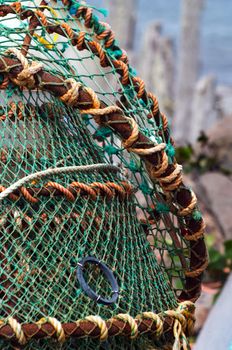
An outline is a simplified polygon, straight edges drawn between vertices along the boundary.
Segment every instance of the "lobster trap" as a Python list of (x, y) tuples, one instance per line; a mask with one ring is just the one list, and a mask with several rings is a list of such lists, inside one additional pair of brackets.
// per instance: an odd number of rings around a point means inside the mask
[(145, 85), (129, 64), (127, 55), (119, 46), (109, 25), (101, 21), (92, 8), (77, 1), (62, 0), (51, 2), (22, 1), (18, 2), (6, 1), (0, 4), (0, 226), (1, 257), (0, 276), (1, 287), (0, 332), (1, 346), (7, 349), (13, 346), (29, 349), (97, 349), (149, 349), (160, 348), (188, 349), (187, 337), (191, 332), (194, 322), (194, 301), (199, 297), (202, 274), (207, 265), (207, 255), (203, 237), (204, 223), (193, 191), (184, 185), (182, 178), (182, 167), (175, 161), (175, 151), (166, 116), (160, 112), (157, 97), (146, 90)]

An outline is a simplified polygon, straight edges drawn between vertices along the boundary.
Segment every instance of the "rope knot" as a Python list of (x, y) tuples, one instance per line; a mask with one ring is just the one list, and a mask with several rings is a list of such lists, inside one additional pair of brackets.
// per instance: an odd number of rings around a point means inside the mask
[(180, 303), (177, 309), (177, 311), (181, 313), (185, 318), (186, 322), (187, 320), (186, 329), (190, 335), (193, 331), (193, 329), (195, 322), (195, 315), (194, 317), (195, 309), (195, 304), (189, 301), (185, 301), (181, 303)]
[(185, 302), (180, 303), (177, 309), (175, 310), (169, 310), (164, 312), (164, 315), (169, 316), (169, 317), (174, 319), (173, 330), (173, 334), (175, 339), (173, 347), (173, 349), (178, 350), (182, 349), (185, 350), (189, 350), (188, 343), (185, 333), (189, 334), (188, 335), (192, 333), (195, 321), (194, 313), (195, 309), (195, 307), (193, 303), (189, 301), (185, 301)]
[(62, 96), (60, 97), (61, 101), (68, 104), (69, 105), (73, 106), (78, 100), (79, 95), (79, 91), (81, 87), (81, 83), (77, 82), (72, 78), (66, 80), (66, 83), (69, 83), (71, 86), (69, 90)]
[(34, 76), (34, 75), (42, 69), (43, 65), (42, 63), (38, 62), (32, 62), (31, 65), (29, 63), (27, 59), (20, 51), (15, 48), (10, 48), (4, 53), (11, 53), (15, 55), (22, 65), (23, 66), (23, 70), (18, 74), (16, 78), (11, 78), (11, 79), (16, 85), (20, 86), (24, 86), (30, 89), (34, 88), (34, 87), (36, 83)]

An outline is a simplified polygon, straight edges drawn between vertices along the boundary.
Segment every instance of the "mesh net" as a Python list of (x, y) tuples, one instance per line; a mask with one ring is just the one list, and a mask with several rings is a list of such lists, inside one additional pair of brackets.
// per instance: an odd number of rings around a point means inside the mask
[[(0, 171), (1, 175), (0, 190), (3, 194), (19, 179), (25, 180), (1, 198), (0, 215), (1, 265), (0, 269), (1, 281), (1, 318), (8, 321), (11, 316), (20, 324), (34, 323), (43, 317), (53, 317), (63, 323), (76, 321), (90, 315), (98, 315), (107, 320), (118, 314), (136, 315), (146, 311), (158, 313), (177, 308), (179, 300), (194, 300), (199, 291), (199, 283), (205, 260), (205, 250), (202, 237), (204, 225), (192, 191), (182, 184), (180, 169), (175, 163), (173, 143), (170, 137), (165, 116), (159, 112), (156, 97), (146, 93), (143, 83), (128, 64), (125, 53), (119, 48), (109, 27), (100, 21), (91, 8), (76, 1), (46, 2), (23, 1), (16, 3), (5, 1), (0, 5), (0, 89)], [(112, 270), (119, 286), (120, 293), (117, 302), (109, 306), (103, 305), (90, 298), (83, 290), (76, 277), (77, 266), (81, 259), (92, 255)], [(68, 349), (80, 348), (145, 349), (169, 341), (168, 336), (159, 341), (145, 337), (133, 342), (127, 339), (111, 340), (105, 343), (87, 339), (70, 338), (61, 348)], [(110, 299), (112, 291), (110, 285), (98, 266), (88, 265), (84, 271), (84, 277), (91, 288), (100, 296)], [(27, 348), (56, 349), (58, 342), (45, 340), (33, 341)], [(103, 163), (110, 166), (89, 171), (67, 171), (73, 166), (86, 166)], [(151, 178), (151, 170), (146, 157), (152, 157), (152, 152), (164, 168), (154, 167), (153, 172), (158, 179)], [(49, 172), (42, 177), (26, 178), (32, 173), (66, 167), (64, 172)], [(114, 117), (112, 113), (121, 113), (121, 121)], [(128, 125), (135, 136), (128, 138)], [(20, 343), (20, 335), (14, 330), (14, 336)], [(111, 109), (104, 120), (105, 111), (110, 105)], [(138, 141), (138, 132), (144, 138)], [(7, 340), (1, 340), (5, 349)]]

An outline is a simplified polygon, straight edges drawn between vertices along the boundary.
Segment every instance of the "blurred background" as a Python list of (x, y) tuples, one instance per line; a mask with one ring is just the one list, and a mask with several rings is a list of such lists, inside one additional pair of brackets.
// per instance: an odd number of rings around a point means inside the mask
[(197, 322), (195, 336), (191, 342), (194, 350), (232, 350), (232, 301), (231, 297), (232, 285), (232, 118), (232, 0), (226, 0), (88, 0), (90, 5), (109, 9), (109, 15), (107, 19), (114, 31), (121, 47), (126, 50), (139, 76), (143, 78), (148, 89), (154, 92), (158, 97), (161, 109), (169, 117), (171, 129), (176, 141), (176, 154), (178, 161), (184, 165), (186, 181), (197, 193), (207, 226), (207, 240), (210, 262), (203, 284), (202, 296), (197, 303)]

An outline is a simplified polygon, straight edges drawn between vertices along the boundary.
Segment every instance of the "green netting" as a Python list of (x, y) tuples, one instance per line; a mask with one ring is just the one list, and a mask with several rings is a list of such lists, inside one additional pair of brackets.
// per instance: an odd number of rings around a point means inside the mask
[[(33, 192), (34, 204), (19, 190), (13, 193), (18, 198), (5, 198), (0, 207), (1, 301), (0, 318), (15, 317), (21, 324), (38, 321), (42, 317), (53, 316), (63, 323), (76, 321), (89, 315), (99, 315), (106, 320), (119, 313), (127, 313), (133, 316), (146, 311), (160, 312), (177, 307), (177, 295), (184, 285), (183, 259), (188, 269), (189, 259), (188, 243), (180, 235), (179, 222), (164, 199), (163, 192), (159, 184), (151, 184), (143, 162), (135, 155), (126, 151), (110, 128), (97, 125), (91, 115), (82, 115), (74, 108), (65, 106), (61, 101), (48, 92), (20, 88), (11, 81), (4, 85), (6, 76), (0, 73), (0, 126), (0, 155), (1, 191), (27, 175), (51, 168), (103, 163), (116, 165), (122, 169), (123, 175), (112, 170), (58, 174), (27, 183), (25, 187)], [(92, 17), (95, 24), (92, 29), (84, 27), (84, 20), (77, 21), (73, 15), (80, 4), (74, 0), (67, 8), (58, 1), (40, 7), (50, 24), (46, 25), (36, 11), (40, 4), (33, 1), (20, 1), (20, 9), (11, 1), (0, 1), (1, 5), (11, 5), (15, 10), (0, 17), (0, 53), (3, 57), (10, 56), (4, 52), (10, 48), (25, 49), (25, 36), (29, 38), (27, 57), (29, 61), (42, 62), (46, 71), (66, 79), (72, 78), (93, 89), (101, 101), (108, 105), (114, 105), (118, 100), (126, 115), (134, 118), (142, 131), (153, 142), (159, 143), (163, 142), (162, 126), (146, 116), (150, 113), (151, 103), (138, 98), (130, 77), (127, 86), (122, 84), (117, 69), (112, 65), (104, 69), (95, 54), (89, 49), (87, 39), (86, 50), (80, 51), (75, 47), (62, 26), (59, 34), (49, 34), (48, 26), (66, 23), (77, 33), (84, 31), (88, 40), (96, 40), (96, 31), (102, 32), (97, 16)], [(77, 265), (81, 258), (92, 255), (106, 264), (114, 273), (120, 288), (118, 303), (111, 306), (101, 305), (90, 299), (83, 291), (76, 278)], [(64, 194), (48, 185), (50, 181), (67, 188), (74, 181), (89, 185), (96, 182), (105, 184), (109, 181), (121, 185), (124, 180), (132, 184), (135, 193), (122, 198), (116, 194), (110, 199), (100, 191), (94, 199), (86, 193), (78, 192), (71, 202)], [(101, 344), (97, 341), (71, 339), (64, 344), (63, 349), (110, 349), (150, 349), (150, 339), (140, 339), (135, 342), (120, 338)], [(88, 271), (88, 280), (98, 294), (109, 298), (111, 291), (104, 277), (97, 268)], [(54, 341), (42, 340), (28, 344), (27, 349), (50, 349), (59, 346)], [(119, 50), (105, 49), (108, 64), (115, 59)], [(170, 164), (173, 160), (173, 147), (170, 140), (166, 140)], [(38, 20), (33, 30), (29, 31), (33, 16), (26, 15), (28, 11), (34, 11), (34, 19)], [(6, 342), (2, 340), (3, 348), (7, 348)]]

